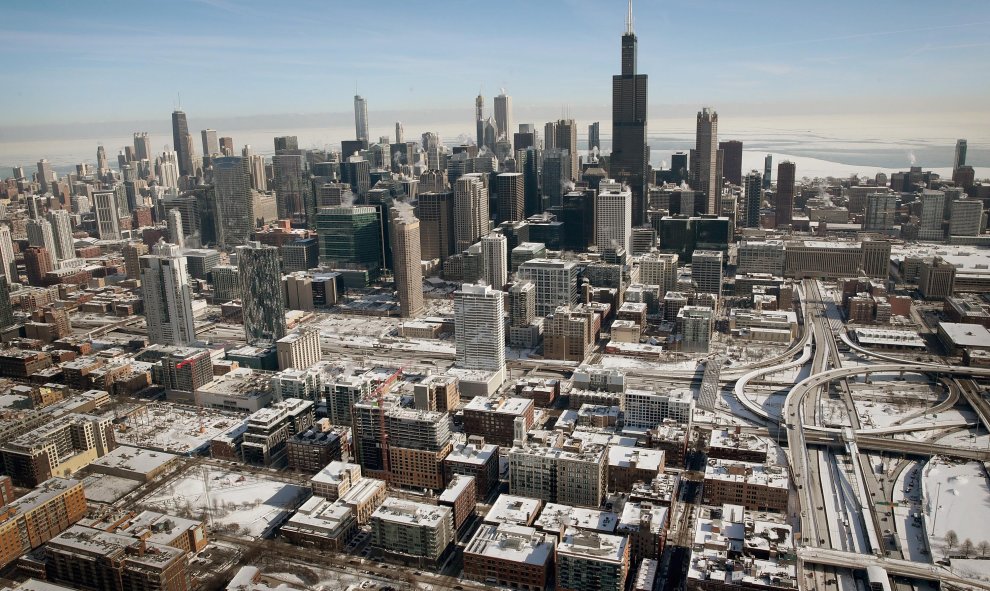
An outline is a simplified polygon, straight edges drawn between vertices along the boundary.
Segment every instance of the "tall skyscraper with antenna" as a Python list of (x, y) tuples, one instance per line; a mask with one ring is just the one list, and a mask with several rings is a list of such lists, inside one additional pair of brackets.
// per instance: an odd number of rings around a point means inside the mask
[(480, 149), (480, 146), (484, 145), (484, 117), (483, 113), (484, 109), (484, 97), (479, 93), (475, 100), (476, 137), (476, 144)]
[(633, 29), (632, 0), (629, 0), (626, 29), (621, 39), (621, 74), (613, 77), (613, 92), (612, 149), (609, 167), (611, 177), (629, 186), (633, 200), (632, 225), (637, 226), (646, 222), (647, 190), (648, 148), (646, 144), (647, 130), (648, 75), (637, 73), (637, 38)]
[(717, 164), (717, 153), (718, 149), (717, 132), (718, 116), (714, 109), (705, 106), (697, 115), (696, 126), (696, 140), (697, 170), (693, 171), (694, 183), (693, 189), (705, 193), (707, 200), (706, 214), (721, 214), (721, 188), (718, 177)]
[(189, 175), (193, 174), (192, 156), (189, 150), (189, 137), (188, 125), (185, 112), (177, 110), (172, 113), (173, 149), (177, 153), (179, 171), (180, 175)]
[(369, 141), (367, 103), (366, 99), (359, 95), (355, 95), (354, 100), (356, 139), (363, 142), (367, 145)]

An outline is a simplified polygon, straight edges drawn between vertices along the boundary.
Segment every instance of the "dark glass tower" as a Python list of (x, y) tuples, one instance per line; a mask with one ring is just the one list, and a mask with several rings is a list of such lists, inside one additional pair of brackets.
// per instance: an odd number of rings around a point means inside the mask
[(188, 147), (186, 138), (189, 134), (186, 114), (182, 111), (177, 110), (172, 113), (173, 149), (177, 155), (180, 175), (190, 175), (194, 172), (191, 169), (191, 154), (188, 153)]
[(611, 177), (630, 186), (633, 198), (632, 224), (636, 226), (646, 223), (648, 151), (646, 143), (648, 88), (647, 74), (636, 74), (637, 48), (637, 39), (633, 31), (631, 0), (630, 0), (626, 31), (621, 40), (621, 74), (613, 77), (613, 96), (612, 149), (609, 167)]

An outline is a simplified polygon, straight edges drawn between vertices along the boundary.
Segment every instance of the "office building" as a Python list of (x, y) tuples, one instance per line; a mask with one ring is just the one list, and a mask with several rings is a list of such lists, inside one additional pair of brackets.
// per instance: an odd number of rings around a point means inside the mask
[(392, 217), (391, 234), (392, 264), (396, 290), (398, 294), (400, 316), (404, 318), (415, 317), (422, 313), (424, 308), (420, 242), (420, 221), (413, 215), (411, 205), (396, 203), (396, 207), (391, 210)]
[(744, 199), (743, 208), (738, 217), (738, 222), (741, 227), (754, 228), (761, 228), (761, 211), (763, 199), (763, 181), (761, 175), (758, 171), (754, 170), (745, 176), (744, 181)]
[(572, 181), (577, 180), (580, 170), (579, 160), (578, 156), (579, 152), (579, 148), (577, 142), (577, 128), (574, 119), (562, 119), (557, 121), (554, 128), (555, 136), (554, 148), (567, 151), (569, 158), (569, 175), (563, 178), (568, 181)]
[(544, 344), (544, 358), (549, 359), (583, 362), (597, 338), (597, 334), (589, 318), (586, 314), (575, 312), (566, 307), (561, 306), (546, 317), (543, 324)]
[(43, 218), (38, 218), (34, 219), (28, 219), (25, 225), (25, 229), (29, 246), (34, 247), (43, 248), (53, 257), (53, 261), (57, 259), (57, 253), (53, 230), (50, 222)]
[(133, 135), (133, 139), (135, 154), (135, 158), (137, 161), (153, 159), (152, 153), (151, 140), (148, 132), (135, 132)]
[(7, 277), (9, 283), (17, 282), (18, 277), (16, 264), (13, 247), (12, 235), (9, 226), (0, 223), (0, 275)]
[(698, 292), (720, 295), (722, 290), (724, 253), (717, 251), (696, 251), (692, 258), (692, 280), (696, 286)]
[(201, 136), (204, 156), (210, 156), (220, 154), (220, 149), (217, 131), (213, 129), (205, 129), (201, 131)]
[(276, 341), (276, 349), (279, 369), (283, 370), (288, 368), (307, 369), (319, 362), (322, 356), (320, 334), (318, 330), (312, 329), (304, 329), (286, 335)]
[(772, 154), (766, 154), (764, 161), (763, 184), (763, 189), (770, 189), (771, 185), (772, 171)]
[(38, 180), (42, 194), (52, 191), (55, 175), (51, 163), (46, 159), (42, 159), (37, 163), (38, 175)]
[(483, 273), (483, 278), (486, 283), (496, 289), (501, 289), (507, 283), (508, 273), (507, 239), (504, 235), (492, 233), (482, 238), (481, 243), (484, 268)]
[(983, 205), (982, 201), (975, 199), (958, 199), (950, 202), (951, 214), (949, 221), (949, 236), (977, 236), (981, 233), (983, 218)]
[(646, 222), (646, 190), (648, 182), (647, 173), (649, 166), (647, 139), (648, 101), (648, 75), (637, 73), (637, 38), (634, 32), (630, 5), (630, 13), (627, 17), (626, 30), (621, 39), (621, 74), (613, 76), (612, 90), (612, 150), (609, 163), (610, 176), (629, 186), (632, 194), (632, 225), (637, 226)]
[(306, 161), (303, 153), (290, 153), (285, 151), (272, 157), (273, 179), (273, 188), (276, 194), (277, 206), (277, 214), (280, 219), (287, 219), (299, 224), (303, 224), (310, 220), (315, 213), (315, 204), (311, 202), (311, 186), (307, 178)]
[(718, 148), (723, 154), (723, 175), (725, 180), (736, 186), (742, 186), (742, 166), (743, 142), (736, 140), (718, 142)]
[(245, 244), (250, 240), (251, 234), (255, 227), (256, 217), (247, 160), (241, 157), (221, 157), (213, 161), (213, 169), (218, 223), (216, 228), (219, 242), (226, 248), (231, 248)]
[[(570, 151), (558, 148), (549, 148), (543, 152), (542, 165), (542, 197), (546, 205), (552, 207), (562, 205), (563, 195), (569, 191), (573, 184), (570, 179), (574, 174), (571, 168), (572, 160)], [(540, 209), (542, 210), (542, 203)]]
[(486, 442), (506, 447), (513, 445), (517, 420), (521, 421), (522, 429), (527, 430), (533, 426), (535, 416), (534, 403), (532, 399), (503, 397), (494, 399), (484, 396), (476, 396), (462, 408), (464, 425), (464, 432), (469, 435), (476, 435), (484, 438)]
[(783, 161), (778, 164), (777, 175), (777, 182), (775, 204), (775, 218), (777, 227), (784, 226), (790, 226), (793, 221), (793, 215), (795, 192), (795, 177), (796, 169), (795, 164), (789, 161)]
[(10, 297), (10, 282), (8, 277), (4, 275), (0, 275), (0, 332), (14, 324), (14, 320), (12, 303)]
[(940, 241), (944, 238), (943, 224), (945, 216), (946, 204), (946, 194), (942, 191), (925, 189), (920, 196), (922, 207), (918, 236), (919, 240)]
[(681, 350), (687, 352), (699, 352), (704, 353), (708, 352), (713, 328), (713, 308), (702, 306), (683, 306), (678, 310), (677, 319), (678, 331), (682, 335)]
[(955, 146), (954, 155), (954, 161), (953, 168), (956, 169), (966, 166), (967, 150), (967, 139), (958, 139)]
[(488, 192), (482, 173), (469, 173), (459, 177), (456, 182), (454, 197), (454, 210), (456, 248), (458, 252), (466, 249), (488, 233), (490, 228)]
[(694, 396), (690, 389), (684, 389), (667, 392), (658, 392), (630, 388), (621, 393), (621, 400), (624, 411), (625, 428), (636, 430), (653, 429), (668, 420), (684, 423), (691, 423), (694, 406)]
[(864, 230), (888, 231), (894, 229), (897, 219), (897, 207), (898, 197), (896, 193), (890, 192), (869, 193), (866, 198), (865, 213), (863, 225)]
[(453, 522), (453, 512), (449, 507), (432, 505), (388, 497), (371, 515), (372, 534), (370, 543), (389, 557), (403, 562), (425, 567), (439, 567), (445, 559), (451, 546), (456, 540)]
[(51, 224), (52, 236), (54, 244), (55, 256), (58, 261), (64, 261), (76, 258), (73, 235), (71, 216), (69, 212), (64, 210), (59, 209), (50, 211), (47, 215), (47, 220)]
[(455, 200), (453, 191), (444, 191), (419, 193), (418, 198), (417, 216), (420, 221), (420, 245), (422, 258), (427, 261), (437, 259), (444, 261), (450, 256), (456, 253), (455, 230), (454, 226), (455, 212), (454, 206)]
[(319, 209), (316, 228), (319, 241), (320, 263), (339, 268), (368, 270), (371, 274), (377, 276), (384, 263), (384, 258), (381, 223), (377, 208), (368, 206), (339, 206)]
[(746, 240), (740, 243), (737, 249), (737, 258), (736, 273), (737, 277), (745, 274), (754, 273), (768, 274), (777, 277), (783, 276), (785, 264), (785, 253), (783, 241), (774, 239), (768, 240)]
[(597, 121), (589, 125), (588, 132), (588, 150), (589, 154), (593, 154), (596, 150), (601, 151), (600, 130), (600, 122)]
[(536, 315), (545, 316), (553, 312), (560, 306), (570, 307), (576, 305), (578, 300), (577, 282), (578, 268), (576, 262), (557, 259), (533, 259), (521, 264), (517, 271), (517, 277), (521, 280), (531, 281), (536, 287)]
[(354, 100), (354, 109), (356, 137), (357, 141), (363, 141), (367, 147), (370, 141), (370, 137), (368, 129), (368, 120), (367, 103), (366, 99), (359, 95), (355, 95)]
[(498, 221), (502, 222), (509, 221), (522, 221), (526, 219), (525, 205), (524, 178), (522, 173), (500, 173), (496, 178), (497, 209)]
[(171, 243), (176, 245), (180, 248), (185, 248), (185, 238), (183, 230), (181, 209), (176, 208), (168, 210), (166, 217), (166, 224), (168, 231), (168, 235)]
[(118, 205), (118, 199), (116, 191), (112, 190), (93, 191), (93, 201), (96, 218), (98, 235), (101, 240), (118, 241), (122, 239), (120, 219), (120, 211)]
[(510, 135), (512, 127), (512, 104), (511, 97), (505, 94), (504, 87), (494, 100), (494, 113), (496, 125), (497, 139), (511, 139)]
[(455, 329), (456, 363), (459, 368), (478, 370), (500, 374), (504, 371), (505, 363), (504, 305), (502, 292), (489, 286), (463, 284), (461, 290), (454, 293), (455, 307)]
[(55, 269), (53, 257), (49, 251), (42, 247), (29, 247), (23, 252), (24, 257), (25, 271), (30, 285), (39, 287), (45, 285), (47, 280), (47, 274)]
[(149, 342), (157, 344), (180, 346), (188, 345), (196, 341), (195, 327), (192, 308), (192, 294), (186, 259), (181, 253), (181, 249), (176, 245), (160, 242), (152, 248), (152, 254), (140, 257), (141, 281)]
[(238, 272), (242, 302), (242, 314), (246, 337), (249, 345), (273, 344), (286, 334), (286, 322), (279, 261), (277, 248), (262, 245), (257, 242), (250, 242), (243, 246), (237, 247)]
[(186, 115), (183, 111), (177, 110), (172, 113), (173, 149), (177, 156), (177, 162), (179, 170), (179, 174), (184, 176), (194, 174), (193, 160), (194, 156), (190, 151), (191, 146), (191, 142)]
[(631, 191), (610, 186), (601, 190), (595, 201), (595, 224), (596, 228), (595, 241), (600, 253), (610, 249), (617, 251), (621, 247), (628, 254), (632, 252), (633, 196)]
[(656, 285), (660, 287), (663, 293), (671, 291), (676, 287), (678, 271), (678, 258), (677, 254), (655, 252), (643, 256), (640, 260), (640, 283), (647, 285)]
[(706, 107), (697, 114), (696, 133), (696, 155), (697, 167), (692, 172), (694, 182), (692, 186), (695, 190), (703, 192), (707, 197), (707, 206), (705, 214), (721, 215), (721, 188), (717, 168), (717, 155), (718, 147), (717, 136), (718, 114), (712, 109)]

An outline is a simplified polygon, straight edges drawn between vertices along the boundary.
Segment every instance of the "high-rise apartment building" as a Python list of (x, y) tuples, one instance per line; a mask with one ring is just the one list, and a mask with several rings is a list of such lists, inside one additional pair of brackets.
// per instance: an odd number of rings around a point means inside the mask
[(47, 215), (48, 220), (51, 225), (56, 257), (59, 261), (71, 260), (76, 258), (73, 235), (71, 216), (69, 212), (64, 210), (59, 209), (50, 211)]
[(135, 132), (133, 135), (133, 140), (136, 160), (152, 160), (152, 153), (151, 140), (148, 132)]
[(411, 206), (402, 203), (403, 208), (396, 207), (392, 209), (391, 237), (392, 263), (396, 289), (398, 293), (400, 316), (404, 318), (417, 317), (424, 309), (420, 240), (420, 222), (412, 213)]
[(738, 222), (741, 227), (754, 228), (760, 228), (760, 213), (762, 205), (763, 195), (763, 181), (759, 171), (753, 170), (744, 177), (744, 199), (743, 208)]
[(204, 156), (208, 156), (220, 154), (219, 141), (217, 131), (213, 129), (205, 129), (201, 131), (201, 136)]
[(52, 255), (53, 259), (57, 258), (56, 248), (52, 226), (49, 221), (43, 218), (26, 220), (25, 228), (29, 246), (44, 248)]
[(496, 178), (497, 212), (499, 222), (512, 221), (522, 221), (526, 219), (525, 204), (524, 182), (523, 173), (514, 172), (499, 174)]
[(18, 278), (15, 259), (13, 248), (12, 235), (9, 226), (0, 223), (0, 275), (8, 277), (8, 283), (16, 283)]
[(586, 442), (576, 438), (564, 440), (559, 439), (550, 446), (539, 444), (515, 445), (508, 452), (510, 494), (539, 499), (549, 503), (557, 503), (581, 507), (599, 508), (607, 489), (607, 446), (603, 444)]
[(485, 184), (482, 173), (471, 173), (460, 176), (456, 182), (454, 197), (454, 207), (456, 247), (458, 251), (464, 250), (479, 240), (481, 236), (487, 234), (490, 226), (489, 213), (488, 190)]
[(508, 274), (508, 264), (507, 241), (505, 235), (492, 233), (481, 239), (482, 254), (484, 267), (483, 276), (484, 281), (493, 288), (501, 290), (507, 282)]
[(633, 195), (631, 191), (613, 187), (602, 188), (595, 200), (595, 242), (600, 252), (610, 249), (618, 250), (620, 246), (627, 254), (631, 254), (632, 242), (633, 202)]
[(319, 362), (322, 356), (319, 331), (314, 329), (307, 329), (290, 333), (276, 341), (276, 350), (279, 369), (283, 370), (288, 368), (307, 369)]
[(943, 224), (946, 205), (946, 194), (942, 191), (925, 189), (921, 195), (922, 210), (918, 238), (922, 240), (937, 241), (941, 241), (944, 237)]
[(743, 142), (736, 140), (727, 141), (719, 142), (718, 148), (723, 154), (723, 166), (722, 170), (724, 178), (733, 185), (742, 186), (742, 166)]
[(183, 230), (182, 217), (181, 209), (175, 208), (169, 210), (166, 215), (166, 224), (170, 241), (181, 249), (185, 247), (185, 238)]
[(637, 38), (634, 32), (630, 5), (626, 26), (626, 30), (621, 39), (621, 74), (613, 77), (612, 116), (612, 149), (609, 165), (610, 176), (629, 186), (633, 196), (633, 214), (632, 225), (637, 226), (646, 222), (649, 154), (647, 146), (648, 92), (648, 75), (637, 73)]
[(891, 192), (867, 194), (864, 220), (863, 225), (863, 230), (877, 230), (884, 231), (893, 229), (896, 223), (898, 194)]
[(255, 209), (250, 187), (250, 177), (247, 160), (242, 157), (220, 157), (213, 162), (213, 169), (218, 218), (217, 231), (219, 242), (226, 247), (230, 248), (245, 244), (250, 238), (255, 225)]
[(479, 148), (484, 145), (484, 117), (483, 113), (484, 109), (484, 98), (480, 93), (475, 100), (475, 111), (476, 133), (476, 145)]
[(692, 259), (692, 280), (695, 284), (699, 293), (706, 293), (720, 295), (722, 290), (724, 253), (720, 251), (694, 251)]
[(978, 236), (981, 232), (983, 217), (983, 204), (981, 200), (967, 198), (954, 200), (950, 203), (951, 213), (949, 224), (949, 236)]
[(242, 303), (242, 313), (247, 342), (252, 345), (263, 344), (272, 345), (286, 334), (286, 323), (279, 260), (279, 249), (252, 241), (236, 248)]
[(116, 192), (112, 190), (93, 191), (93, 201), (97, 224), (97, 231), (100, 239), (113, 241), (122, 240), (120, 222), (120, 213), (118, 205), (118, 200)]
[(55, 179), (55, 175), (51, 163), (46, 159), (42, 159), (37, 163), (38, 175), (38, 180), (42, 193), (47, 193), (51, 191)]
[(511, 140), (512, 118), (512, 104), (511, 97), (506, 95), (504, 87), (500, 93), (494, 100), (494, 105), (497, 139)]
[(674, 290), (677, 282), (678, 266), (678, 255), (671, 253), (649, 253), (640, 260), (640, 282), (646, 285), (659, 285), (663, 293)]
[(706, 306), (689, 306), (681, 307), (677, 314), (677, 324), (678, 330), (682, 336), (680, 343), (682, 351), (691, 352), (708, 352), (713, 328), (713, 309)]
[(196, 341), (194, 321), (191, 302), (192, 297), (186, 259), (181, 253), (180, 247), (159, 241), (153, 248), (152, 254), (140, 257), (141, 278), (149, 342), (156, 344), (183, 346), (188, 345)]
[(367, 103), (366, 99), (359, 95), (355, 95), (354, 100), (355, 127), (356, 131), (356, 139), (360, 141), (364, 141), (367, 146), (369, 142)]
[(717, 154), (718, 148), (717, 135), (718, 115), (714, 110), (705, 106), (697, 115), (696, 130), (696, 148), (697, 170), (692, 171), (694, 181), (693, 188), (704, 193), (707, 198), (707, 208), (705, 213), (717, 215), (721, 213), (721, 189), (717, 174)]
[(570, 307), (577, 304), (578, 299), (577, 284), (578, 268), (576, 262), (557, 259), (532, 259), (521, 264), (517, 271), (517, 279), (531, 281), (536, 287), (536, 315), (541, 316), (546, 316), (556, 310), (560, 306)]
[(455, 337), (457, 366), (467, 369), (474, 369), (497, 373), (504, 371), (505, 363), (504, 307), (503, 292), (486, 285), (463, 284), (461, 290), (454, 293), (455, 307)]
[(795, 176), (796, 168), (794, 163), (789, 161), (783, 161), (778, 164), (777, 177), (777, 186), (775, 204), (775, 213), (776, 227), (792, 225), (795, 194)]

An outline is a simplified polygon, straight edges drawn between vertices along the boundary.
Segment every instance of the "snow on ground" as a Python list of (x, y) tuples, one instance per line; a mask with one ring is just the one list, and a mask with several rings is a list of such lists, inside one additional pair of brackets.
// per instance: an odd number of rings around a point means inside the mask
[(979, 581), (990, 582), (990, 559), (982, 559), (953, 559), (951, 562), (951, 568), (957, 575)]
[[(968, 538), (975, 544), (990, 539), (986, 526), (990, 521), (990, 487), (984, 467), (980, 462), (955, 462), (936, 455), (926, 466), (923, 473), (924, 512), (930, 544), (934, 558), (940, 559), (946, 556), (949, 550), (945, 540), (947, 532), (954, 531), (960, 544)], [(952, 552), (959, 551), (958, 543)]]
[(893, 425), (898, 421), (919, 412), (924, 408), (913, 404), (893, 404), (884, 402), (866, 401), (856, 401), (856, 409), (863, 428), (885, 427)]
[(850, 420), (848, 414), (845, 404), (840, 400), (835, 400), (822, 396), (821, 403), (819, 408), (820, 416), (818, 423), (829, 427), (836, 426), (851, 426)]
[(602, 355), (600, 364), (606, 368), (640, 370), (644, 370), (657, 372), (668, 371), (691, 372), (696, 371), (698, 364), (698, 360), (688, 360), (672, 362), (658, 361), (660, 362), (615, 355), (607, 355)]
[(310, 491), (304, 487), (266, 479), (254, 474), (236, 472), (210, 466), (188, 470), (156, 490), (142, 501), (149, 508), (168, 513), (202, 515), (207, 512), (207, 507), (212, 507), (212, 519), (207, 520), (216, 528), (224, 528), (252, 537), (264, 537), (279, 520), (310, 496)]
[[(899, 474), (893, 489), (892, 500), (895, 504), (894, 509), (894, 529), (898, 537), (898, 541), (905, 559), (916, 562), (927, 563), (931, 562), (924, 526), (924, 521), (920, 518), (921, 512), (921, 488), (918, 482), (918, 478), (924, 464), (919, 462), (912, 462)], [(896, 466), (898, 462), (888, 460), (891, 469)]]
[(967, 430), (963, 430), (951, 433), (938, 439), (938, 443), (960, 447), (965, 447), (990, 450), (990, 436), (986, 433), (979, 434), (978, 430), (971, 429)]

